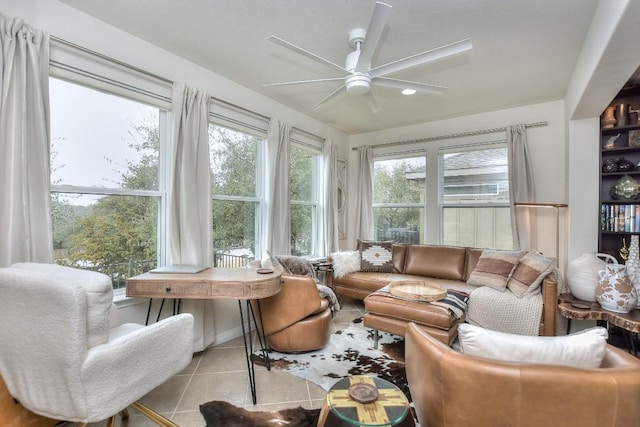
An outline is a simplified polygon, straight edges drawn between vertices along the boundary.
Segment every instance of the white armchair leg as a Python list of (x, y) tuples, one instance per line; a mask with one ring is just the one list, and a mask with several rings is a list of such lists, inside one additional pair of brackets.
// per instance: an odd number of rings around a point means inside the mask
[(156, 412), (139, 402), (135, 402), (130, 405), (148, 418), (157, 424), (164, 427), (181, 427), (170, 420)]

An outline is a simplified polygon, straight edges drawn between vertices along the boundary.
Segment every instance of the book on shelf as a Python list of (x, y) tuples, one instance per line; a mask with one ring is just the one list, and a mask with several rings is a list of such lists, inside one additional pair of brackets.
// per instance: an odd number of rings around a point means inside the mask
[(640, 233), (640, 204), (611, 204), (603, 203), (601, 206), (601, 215), (600, 222), (601, 231), (628, 233)]

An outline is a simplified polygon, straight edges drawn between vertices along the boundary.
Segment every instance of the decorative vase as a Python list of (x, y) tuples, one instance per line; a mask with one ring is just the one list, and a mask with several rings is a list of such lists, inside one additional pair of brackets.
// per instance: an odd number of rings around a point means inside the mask
[(616, 127), (627, 126), (629, 123), (629, 114), (630, 104), (621, 103), (621, 104), (616, 105), (615, 113), (616, 121)]
[[(640, 235), (631, 235), (628, 258), (625, 263), (627, 270), (627, 274), (632, 283), (632, 284), (636, 291), (636, 294), (640, 297)], [(640, 298), (635, 307), (636, 308), (640, 308)]]
[(599, 279), (598, 272), (604, 269), (607, 261), (617, 265), (617, 260), (612, 256), (607, 254), (597, 253), (594, 251), (585, 251), (582, 255), (568, 263), (566, 273), (567, 283), (571, 293), (575, 297), (581, 300), (592, 302), (596, 302), (595, 293), (595, 289)]
[(637, 302), (637, 294), (627, 274), (625, 266), (620, 264), (607, 264), (604, 269), (598, 272), (599, 279), (595, 291), (596, 299), (603, 309), (618, 313), (629, 313), (635, 306)]
[(615, 111), (615, 106), (611, 106), (606, 109), (602, 118), (601, 123), (603, 128), (612, 128), (616, 124)]

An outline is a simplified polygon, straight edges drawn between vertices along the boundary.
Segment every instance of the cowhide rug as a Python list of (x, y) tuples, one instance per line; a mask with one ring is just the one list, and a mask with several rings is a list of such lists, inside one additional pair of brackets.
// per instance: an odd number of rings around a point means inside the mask
[[(329, 342), (323, 349), (306, 353), (289, 354), (270, 351), (269, 355), (271, 366), (305, 379), (318, 385), (327, 391), (341, 378), (354, 375), (374, 375), (393, 383), (401, 389), (411, 401), (405, 373), (404, 356), (404, 341), (403, 337), (381, 332), (378, 344), (378, 349), (374, 348), (374, 331), (365, 327), (356, 319), (350, 326), (331, 335)], [(256, 352), (253, 357), (255, 363), (265, 367), (265, 362), (260, 353)]]
[(227, 402), (221, 401), (213, 401), (200, 405), (200, 410), (206, 422), (206, 427), (273, 427), (277, 426), (316, 427), (320, 409), (313, 409), (309, 410), (301, 407), (276, 411), (250, 411), (243, 408), (237, 407)]
[[(292, 427), (316, 427), (319, 417), (320, 409), (305, 409), (300, 407), (275, 411), (253, 411), (238, 407), (224, 401), (212, 401), (207, 403), (200, 405), (200, 410), (206, 422), (206, 427), (281, 427), (285, 426)], [(342, 422), (333, 414), (329, 412), (325, 425), (347, 425)], [(408, 416), (396, 427), (419, 427), (412, 417)]]
[[(307, 353), (291, 354), (269, 351), (271, 366), (315, 383), (327, 391), (341, 378), (353, 375), (374, 375), (396, 384), (407, 396), (411, 400), (406, 378), (404, 359), (404, 338), (381, 332), (377, 350), (374, 346), (374, 332), (363, 326), (360, 319), (356, 319), (350, 326), (331, 335), (329, 342), (323, 349)], [(274, 427), (279, 426), (316, 427), (320, 409), (307, 410), (301, 407), (272, 411), (250, 411), (223, 401), (212, 401), (199, 406), (208, 427), (220, 426), (231, 427)], [(411, 414), (398, 427), (413, 427), (415, 415), (412, 409)], [(265, 366), (265, 361), (259, 351), (252, 356), (256, 364)], [(329, 417), (334, 417), (330, 412)]]

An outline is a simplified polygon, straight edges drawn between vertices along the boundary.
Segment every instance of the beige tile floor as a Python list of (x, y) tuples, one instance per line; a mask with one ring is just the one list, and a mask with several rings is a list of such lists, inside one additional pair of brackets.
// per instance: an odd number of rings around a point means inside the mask
[[(301, 406), (308, 409), (321, 407), (325, 396), (325, 391), (315, 384), (273, 368), (270, 372), (265, 368), (256, 366), (257, 405), (252, 403), (242, 337), (230, 341), (216, 345), (196, 354), (188, 367), (148, 394), (141, 401), (182, 427), (205, 427), (204, 419), (199, 411), (199, 405), (212, 400), (223, 400), (250, 410), (273, 410)], [(362, 302), (346, 300), (342, 300), (342, 310), (332, 321), (333, 332), (348, 327), (351, 321), (361, 316), (364, 312)], [(116, 426), (141, 427), (156, 426), (133, 408), (129, 408), (130, 417), (126, 420), (117, 419)], [(94, 423), (91, 427), (103, 426), (107, 423)]]

